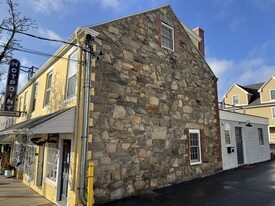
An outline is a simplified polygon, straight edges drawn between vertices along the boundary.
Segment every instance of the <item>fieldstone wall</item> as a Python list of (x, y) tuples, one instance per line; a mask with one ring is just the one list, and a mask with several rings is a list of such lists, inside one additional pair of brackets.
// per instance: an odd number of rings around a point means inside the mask
[[(216, 126), (218, 118), (216, 108), (217, 103), (216, 88), (216, 78), (205, 61), (192, 42), (169, 6), (93, 27), (96, 31), (100, 32), (100, 39), (104, 55), (102, 59), (98, 61), (95, 70), (95, 96), (91, 97), (95, 109), (90, 113), (95, 125), (90, 130), (93, 136), (93, 142), (88, 144), (88, 148), (92, 153), (92, 160), (95, 164), (95, 180), (94, 185), (95, 203), (99, 204), (137, 194), (142, 191), (155, 189), (163, 187), (190, 179), (211, 174), (221, 168), (219, 131)], [(188, 129), (199, 129), (201, 134), (202, 156), (203, 164), (191, 166), (189, 158)], [(174, 28), (175, 34), (175, 52), (160, 47), (160, 30), (161, 22), (165, 22)]]

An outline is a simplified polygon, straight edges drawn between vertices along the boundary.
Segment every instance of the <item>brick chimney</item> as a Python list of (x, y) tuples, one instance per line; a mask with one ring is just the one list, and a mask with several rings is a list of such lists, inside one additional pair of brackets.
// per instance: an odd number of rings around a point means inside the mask
[(204, 38), (204, 30), (199, 27), (197, 27), (193, 29), (193, 33), (194, 32), (200, 37), (201, 37), (202, 40), (199, 42), (198, 48), (201, 53), (203, 56), (204, 57), (205, 57), (205, 53)]

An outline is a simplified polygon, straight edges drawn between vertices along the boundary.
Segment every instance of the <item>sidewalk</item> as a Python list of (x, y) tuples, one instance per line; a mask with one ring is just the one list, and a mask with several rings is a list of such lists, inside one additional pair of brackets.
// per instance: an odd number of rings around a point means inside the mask
[(208, 177), (190, 181), (153, 191), (146, 192), (138, 196), (106, 204), (106, 206), (186, 206), (275, 206), (275, 160), (271, 160), (266, 162), (252, 165), (248, 165), (235, 169), (227, 171)]
[(17, 179), (13, 178), (8, 178), (3, 175), (0, 175), (0, 205), (7, 206), (52, 206), (56, 204), (52, 203), (31, 189), (22, 183), (22, 180)]

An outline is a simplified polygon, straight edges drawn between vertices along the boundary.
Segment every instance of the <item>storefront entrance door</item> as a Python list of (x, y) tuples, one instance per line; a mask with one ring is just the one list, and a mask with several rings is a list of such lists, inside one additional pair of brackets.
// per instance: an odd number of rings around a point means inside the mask
[(67, 200), (68, 192), (69, 174), (70, 167), (71, 149), (71, 140), (64, 139), (63, 142), (63, 148), (62, 165), (62, 169), (61, 173), (62, 177), (61, 182), (61, 200), (62, 202), (66, 202)]

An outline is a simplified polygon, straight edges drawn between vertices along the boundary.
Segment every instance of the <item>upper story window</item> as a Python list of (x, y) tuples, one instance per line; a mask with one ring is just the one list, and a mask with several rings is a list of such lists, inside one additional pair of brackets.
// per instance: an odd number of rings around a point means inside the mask
[(232, 98), (232, 101), (233, 105), (238, 105), (239, 103), (239, 96), (238, 95), (234, 95)]
[(22, 102), (22, 98), (24, 97), (20, 96), (19, 99), (18, 111), (21, 111)]
[(32, 108), (32, 112), (35, 110), (37, 97), (38, 87), (38, 82), (36, 82), (33, 86), (33, 95)]
[(271, 100), (275, 100), (275, 90), (270, 90), (270, 96)]
[(272, 108), (272, 118), (275, 118), (275, 108)]
[(224, 131), (225, 139), (225, 144), (230, 145), (231, 143), (230, 133), (229, 129), (225, 129)]
[(24, 100), (23, 107), (23, 111), (26, 112), (26, 111), (27, 107), (26, 109), (27, 105), (26, 106), (27, 102), (27, 95), (28, 91), (26, 91), (24, 95)]
[(262, 128), (258, 128), (258, 133), (259, 143), (260, 145), (264, 145), (263, 133), (263, 129)]
[(174, 51), (174, 29), (171, 27), (163, 23), (161, 25), (161, 46), (167, 49)]
[(44, 103), (44, 107), (48, 105), (49, 104), (50, 96), (51, 89), (52, 79), (52, 73), (48, 73), (47, 78), (46, 86), (45, 95)]
[(75, 52), (69, 57), (67, 81), (67, 85), (66, 98), (68, 98), (74, 96), (76, 93), (76, 77), (78, 61), (78, 54), (79, 53)]
[(200, 131), (198, 130), (189, 130), (189, 143), (190, 161), (191, 165), (197, 164), (201, 164), (202, 163), (201, 156), (201, 150), (200, 135)]

